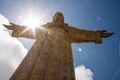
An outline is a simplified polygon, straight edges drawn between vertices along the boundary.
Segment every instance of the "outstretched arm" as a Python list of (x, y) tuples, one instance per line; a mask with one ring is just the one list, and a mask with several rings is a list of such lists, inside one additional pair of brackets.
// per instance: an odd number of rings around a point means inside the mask
[(90, 42), (101, 43), (102, 42), (102, 38), (106, 38), (112, 35), (114, 33), (107, 33), (106, 30), (90, 31), (92, 30), (83, 30), (72, 27), (69, 27), (69, 33), (71, 37), (71, 42), (77, 43), (84, 42)]
[(30, 28), (23, 26), (17, 25), (13, 23), (10, 23), (10, 25), (7, 25), (3, 24), (7, 29), (12, 30), (13, 30), (12, 35), (14, 37), (25, 37), (29, 38), (34, 39), (36, 38), (34, 32), (33, 34), (33, 30)]

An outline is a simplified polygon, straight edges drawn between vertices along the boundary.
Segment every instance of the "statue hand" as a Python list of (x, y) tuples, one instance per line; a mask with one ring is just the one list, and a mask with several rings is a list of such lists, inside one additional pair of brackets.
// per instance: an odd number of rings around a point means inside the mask
[(106, 30), (102, 30), (101, 33), (101, 37), (105, 38), (109, 37), (115, 33), (107, 33)]
[(14, 29), (17, 25), (13, 23), (10, 23), (10, 25), (7, 25), (3, 24), (3, 27), (4, 25), (7, 29), (14, 30)]

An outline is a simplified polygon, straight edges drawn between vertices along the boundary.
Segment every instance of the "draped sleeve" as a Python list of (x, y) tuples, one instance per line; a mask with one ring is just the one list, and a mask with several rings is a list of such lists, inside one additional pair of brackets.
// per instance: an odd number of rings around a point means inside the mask
[(68, 29), (70, 37), (71, 37), (71, 42), (76, 43), (86, 42), (90, 42), (101, 43), (102, 41), (101, 33), (102, 32), (98, 31), (84, 30), (75, 28), (73, 27), (69, 27)]

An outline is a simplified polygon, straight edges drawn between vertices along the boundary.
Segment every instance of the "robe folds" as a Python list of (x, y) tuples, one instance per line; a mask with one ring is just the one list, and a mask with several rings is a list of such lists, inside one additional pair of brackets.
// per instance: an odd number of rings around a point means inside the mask
[(73, 58), (71, 48), (71, 43), (75, 43), (90, 42), (101, 43), (101, 32), (99, 31), (97, 31), (83, 30), (71, 27), (68, 25), (64, 23), (56, 23), (52, 22), (41, 26), (35, 28), (37, 29), (33, 30), (24, 26), (16, 26), (16, 27), (13, 31), (12, 36), (15, 37), (25, 37), (27, 38), (36, 39), (36, 40), (34, 44), (19, 66), (14, 73), (10, 79), (11, 80), (75, 80), (74, 67), (73, 62)]

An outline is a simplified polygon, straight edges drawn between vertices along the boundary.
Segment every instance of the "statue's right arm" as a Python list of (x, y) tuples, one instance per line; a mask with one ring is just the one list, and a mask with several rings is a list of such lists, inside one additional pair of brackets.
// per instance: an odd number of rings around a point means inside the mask
[(13, 30), (12, 35), (12, 37), (25, 37), (33, 39), (35, 39), (35, 37), (32, 31), (33, 30), (25, 26), (21, 26), (13, 23), (10, 23), (10, 25), (7, 25), (3, 24), (7, 29), (12, 30)]
[(98, 43), (102, 43), (102, 38), (107, 38), (111, 36), (112, 34), (113, 36), (113, 33), (107, 32), (105, 31), (107, 30), (98, 30), (94, 31), (90, 30), (84, 30), (72, 27), (68, 27), (70, 28), (68, 30), (71, 37), (71, 42), (79, 43), (86, 42), (91, 42)]

